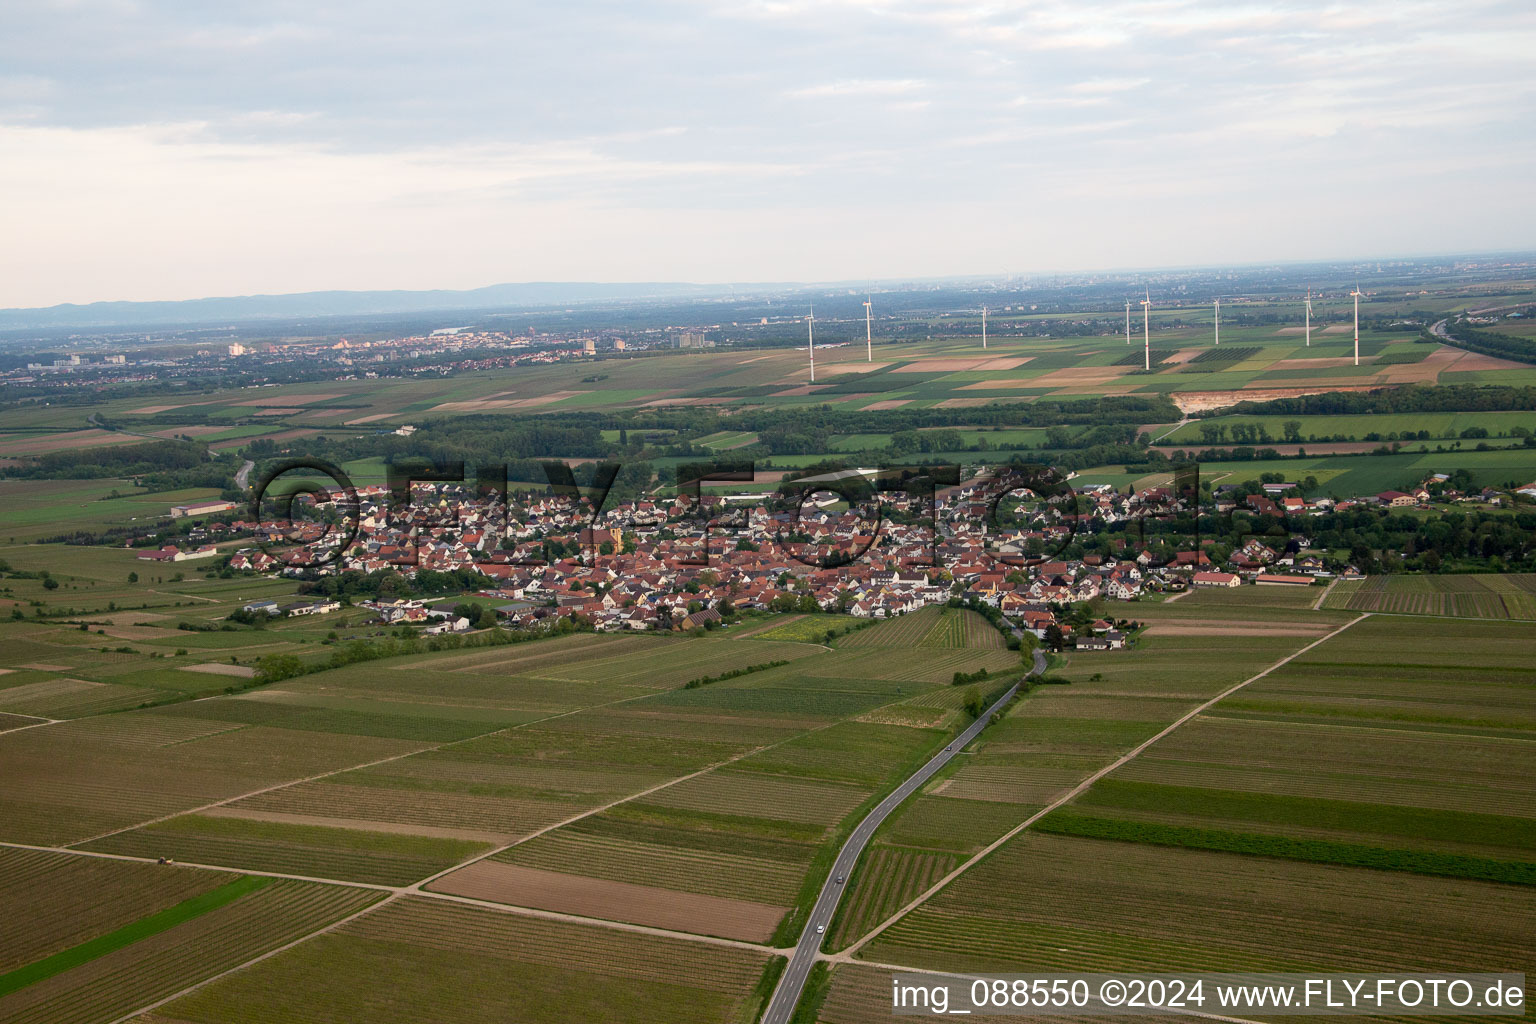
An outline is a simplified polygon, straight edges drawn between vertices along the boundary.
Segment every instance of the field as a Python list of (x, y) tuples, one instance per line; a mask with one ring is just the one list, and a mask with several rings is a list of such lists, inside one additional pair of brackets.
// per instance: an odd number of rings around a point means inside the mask
[(8, 934), (0, 979), (0, 1012), (7, 1021), (112, 1020), (367, 907), (380, 896), (368, 890), (200, 871), (188, 868), (82, 859), (64, 853), (0, 850), (10, 876), (0, 898), (7, 911), (3, 927)]
[[(156, 965), (149, 981), (113, 983), (110, 1016), (144, 1007), (223, 967), (264, 951), (291, 921), (300, 935), (384, 899), (352, 923), (156, 1011), (158, 1021), (219, 1019), (221, 1000), (267, 970), (284, 979), (263, 998), (288, 999), (346, 963), (337, 992), (378, 985), (372, 968), (408, 948), (428, 979), (401, 999), (428, 998), (446, 963), (472, 964), (494, 977), (552, 977), (550, 994), (584, 978), (603, 1019), (652, 1018), (659, 999), (725, 1020), (754, 1011), (766, 994), (767, 952), (689, 946), (687, 935), (782, 946), (826, 873), (826, 852), (879, 797), (939, 747), (962, 718), (950, 708), (935, 708), (942, 727), (862, 720), (921, 695), (949, 695), (953, 667), (1018, 665), (983, 619), (955, 611), (912, 617), (934, 663), (915, 666), (888, 635), (878, 648), (839, 650), (764, 635), (734, 639), (581, 634), (506, 648), (424, 654), (321, 672), (210, 699), (101, 713), (10, 732), (0, 739), (0, 772), (26, 782), (0, 795), (0, 841), (55, 847), (47, 853), (0, 847), (16, 884), (0, 890), (1, 920), (26, 921), (108, 875), (126, 880), (122, 897), (99, 893), (87, 913), (61, 913), (54, 928), (19, 933), (0, 974), (19, 984), (0, 1001), (17, 1019), (87, 998), (98, 972), (140, 962)], [(270, 905), (262, 926), (233, 946), (214, 927), (249, 904)], [(161, 967), (162, 945), (190, 929), (210, 931), (211, 950)], [(789, 663), (689, 690), (686, 680), (770, 661)], [(541, 929), (566, 944), (550, 951), (567, 980), (525, 945)], [(677, 932), (674, 941), (612, 929), (604, 921)], [(446, 902), (457, 897), (508, 905), (510, 913)], [(325, 918), (307, 929), (284, 908)], [(477, 922), (472, 938), (449, 938), (466, 920)], [(537, 985), (520, 985), (521, 997), (541, 1006)], [(581, 966), (581, 948), (602, 950), (598, 963)], [(180, 921), (191, 910), (201, 898), (220, 905)], [(526, 916), (541, 911), (568, 916), (566, 924)], [(17, 668), (2, 681), (50, 670)], [(463, 948), (435, 948), (435, 933)], [(388, 898), (416, 884), (421, 895)]]
[[(1291, 605), (1247, 605), (1241, 592), (1139, 608), (1157, 626), (1184, 628), (1144, 642), (1131, 658), (1168, 649), (1191, 663), (1202, 644), (1224, 644), (1237, 655), (1268, 648), (1228, 674), (1213, 663), (1175, 688), (1155, 670), (1116, 673), (1111, 652), (1074, 655), (1062, 670), (1071, 686), (1040, 688), (1014, 707), (956, 769), (885, 828), (834, 931), (832, 948), (854, 947), (857, 959), (935, 970), (1015, 970), (1038, 965), (1076, 970), (1431, 970), (1530, 962), (1536, 947), (1515, 920), (1536, 913), (1536, 769), (1529, 624), (1446, 618), (1359, 617)], [(945, 831), (982, 833), (970, 808), (1019, 801), (1014, 821), (1061, 798), (1111, 756), (1150, 736), (1191, 698), (1252, 675), (1261, 666), (1278, 665), (1160, 740), (976, 862), (922, 904), (878, 931), (879, 922), (922, 891), (906, 879), (917, 851), (966, 854), (977, 848), (945, 841)], [(852, 965), (836, 968), (818, 1020), (854, 1024), (888, 1014), (885, 975)], [(1239, 647), (1203, 634), (1246, 621), (1270, 634), (1309, 620), (1322, 627), (1308, 636), (1245, 636)], [(951, 816), (937, 813), (950, 792), (960, 790), (967, 805)], [(1061, 712), (1076, 721), (1068, 732), (1053, 727)], [(1282, 651), (1309, 648), (1278, 666)]]
[(1498, 575), (1394, 576), (1376, 576), (1356, 581), (1340, 581), (1328, 595), (1324, 604), (1325, 608), (1413, 615), (1447, 616), (1486, 619), (1536, 620), (1536, 577), (1528, 574), (1502, 574)]
[(850, 649), (873, 647), (907, 646), (939, 648), (970, 648), (1000, 650), (1006, 646), (1003, 636), (977, 613), (962, 609), (952, 609), (941, 606), (930, 606), (864, 630), (840, 642), (840, 647)]
[(750, 1024), (766, 995), (763, 975), (770, 961), (766, 954), (531, 918), (419, 898), (404, 897), (334, 931), (172, 1003), (144, 1022), (211, 1024), (232, 1020), (284, 1020), (299, 1024), (350, 1019), (360, 1005), (387, 1006), (403, 1019), (430, 1019), (452, 1005), (454, 1021), (491, 1024), (508, 1020), (589, 1020), (679, 1024)]

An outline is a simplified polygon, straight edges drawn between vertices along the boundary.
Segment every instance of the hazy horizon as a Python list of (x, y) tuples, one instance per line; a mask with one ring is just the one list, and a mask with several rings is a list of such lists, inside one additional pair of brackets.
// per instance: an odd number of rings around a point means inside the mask
[(474, 289), (496, 281), (676, 282), (897, 280), (1395, 258), (1371, 254), (1521, 251), (1536, 237), (1533, 45), (1536, 11), (1517, 3), (1237, 6), (1214, 3), (1115, 3), (1089, 12), (1069, 3), (1005, 3), (978, 9), (935, 0), (896, 3), (682, 0), (640, 9), (590, 2), (557, 9), (469, 4), (425, 14), (402, 5), (241, 3), (211, 11), (175, 2), (83, 1), (9, 13), (0, 49), (0, 183), (10, 195), (0, 308), (350, 290)]

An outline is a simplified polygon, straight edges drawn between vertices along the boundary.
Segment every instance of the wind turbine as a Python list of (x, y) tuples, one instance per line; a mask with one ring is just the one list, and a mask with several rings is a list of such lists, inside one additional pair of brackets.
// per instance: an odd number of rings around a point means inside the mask
[(1215, 332), (1214, 339), (1214, 344), (1219, 347), (1219, 298), (1213, 299), (1214, 323), (1214, 328)]
[(1128, 299), (1125, 304), (1125, 325), (1126, 343), (1129, 347), (1131, 343), (1130, 330), (1130, 315), (1131, 303)]
[(986, 324), (987, 312), (987, 308), (984, 304), (982, 311), (981, 325), (982, 333), (982, 339), (983, 349), (987, 350), (987, 329)]
[(1306, 347), (1310, 347), (1310, 320), (1312, 312), (1311, 297), (1311, 290), (1309, 286), (1305, 304), (1306, 320)]
[(1149, 322), (1150, 297), (1149, 289), (1145, 293), (1145, 297), (1142, 303), (1144, 314), (1144, 369), (1150, 370), (1150, 345)]
[(814, 313), (813, 304), (811, 304), (809, 314), (807, 318), (808, 340), (808, 346), (810, 365), (810, 383), (815, 384), (814, 347), (814, 338), (813, 327)]
[(1356, 288), (1351, 294), (1354, 299), (1354, 365), (1359, 366), (1359, 300), (1362, 293), (1360, 290), (1357, 282)]
[(870, 299), (867, 295), (866, 300), (863, 304), (866, 311), (866, 327), (867, 361), (872, 361), (872, 347), (871, 314), (872, 308)]

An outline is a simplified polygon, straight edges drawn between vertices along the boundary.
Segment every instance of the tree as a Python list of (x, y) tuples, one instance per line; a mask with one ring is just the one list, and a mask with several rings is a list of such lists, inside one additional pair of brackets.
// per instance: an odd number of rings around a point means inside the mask
[(1059, 626), (1054, 622), (1047, 626), (1044, 639), (1047, 646), (1054, 652), (1059, 652), (1065, 647), (1065, 635)]
[(964, 710), (973, 718), (979, 718), (985, 709), (984, 701), (979, 688), (972, 686), (966, 692), (964, 698)]
[(60, 585), (57, 580), (51, 577), (43, 579), (43, 587), (48, 590), (53, 590), (58, 589)]
[(127, 582), (131, 584), (137, 583), (139, 581), (139, 577), (136, 571), (131, 571), (128, 575)]

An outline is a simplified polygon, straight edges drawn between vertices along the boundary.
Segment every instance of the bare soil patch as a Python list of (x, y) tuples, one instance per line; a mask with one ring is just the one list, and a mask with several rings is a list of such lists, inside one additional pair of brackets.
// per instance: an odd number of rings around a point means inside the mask
[(940, 401), (936, 406), (942, 408), (961, 408), (987, 405), (992, 403), (992, 399), (982, 398), (953, 398)]
[(1033, 356), (1019, 357), (932, 358), (916, 360), (891, 371), (897, 373), (944, 373), (968, 371), (990, 371), (1014, 369), (1029, 361)]
[(36, 663), (30, 663), (19, 666), (20, 668), (41, 671), (55, 672), (70, 671), (72, 666), (38, 662)]
[(106, 444), (142, 443), (144, 439), (116, 432), (94, 429), (81, 430), (26, 438), (6, 439), (2, 445), (9, 455), (35, 455), (96, 446)]
[(512, 838), (512, 834), (486, 831), (330, 816), (300, 814), (246, 809), (230, 806), (209, 808), (201, 813), (205, 816), (301, 825), (311, 825), (379, 833), (410, 835), (481, 842), (499, 845)]
[(650, 401), (643, 404), (647, 407), (666, 406), (700, 406), (719, 405), (729, 403), (732, 399), (725, 397), (705, 397), (683, 398), (666, 398)]
[(455, 872), (429, 886), (430, 890), (525, 907), (749, 941), (768, 942), (786, 909), (759, 903), (565, 874), (492, 861), (480, 861)]
[(345, 425), (357, 425), (370, 423), (391, 418), (397, 414), (392, 413), (379, 413), (345, 421)]
[(875, 411), (899, 408), (913, 401), (912, 399), (898, 399), (896, 400), (884, 400), (872, 403), (864, 407), (866, 411)]
[(980, 390), (1011, 389), (1030, 387), (1038, 385), (1040, 379), (1020, 378), (1000, 378), (991, 380), (979, 381), (964, 385), (956, 389), (961, 391)]
[(105, 634), (114, 638), (128, 640), (148, 640), (161, 639), (177, 636), (181, 631), (170, 628), (149, 626), (145, 627), (126, 625), (112, 625), (104, 628)]
[(253, 667), (210, 662), (195, 665), (181, 666), (182, 670), (192, 672), (199, 672), (211, 674), (244, 678), (250, 678), (254, 676), (255, 671)]
[(1374, 384), (1361, 384), (1357, 382), (1349, 385), (1334, 386), (1321, 384), (1308, 387), (1257, 387), (1234, 390), (1223, 390), (1176, 392), (1170, 394), (1170, 400), (1184, 413), (1209, 411), (1223, 409), (1244, 401), (1267, 401), (1272, 399), (1350, 391), (1368, 391), (1380, 385)]
[(1301, 357), (1282, 359), (1273, 363), (1270, 369), (1279, 369), (1294, 368), (1298, 369), (1313, 368), (1328, 368), (1354, 365), (1352, 356), (1345, 357)]
[(832, 363), (817, 367), (819, 372), (825, 374), (866, 373), (881, 370), (892, 365), (888, 362), (845, 362), (843, 363)]
[(1058, 388), (1084, 384), (1100, 384), (1115, 380), (1125, 375), (1127, 368), (1121, 367), (1076, 367), (1057, 370), (1045, 374), (1031, 382), (1034, 386)]

